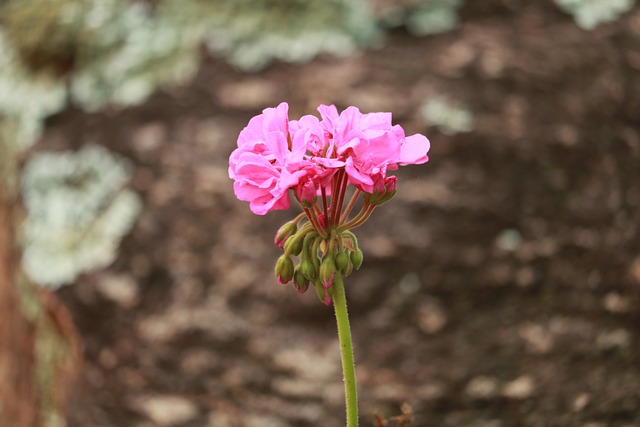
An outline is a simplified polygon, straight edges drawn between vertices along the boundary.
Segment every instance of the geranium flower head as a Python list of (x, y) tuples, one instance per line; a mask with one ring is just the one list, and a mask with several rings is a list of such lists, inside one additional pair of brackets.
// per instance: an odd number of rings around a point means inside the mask
[[(397, 177), (386, 175), (400, 166), (427, 162), (430, 143), (425, 136), (418, 134), (407, 136), (401, 126), (392, 124), (391, 113), (362, 113), (357, 107), (349, 107), (340, 113), (335, 106), (320, 105), (318, 109), (321, 118), (310, 115), (304, 116), (298, 120), (289, 120), (287, 103), (282, 103), (274, 108), (268, 108), (250, 120), (238, 137), (237, 148), (231, 153), (229, 161), (229, 175), (234, 181), (234, 191), (239, 200), (248, 201), (252, 212), (262, 216), (271, 210), (290, 208), (290, 195), (292, 191), (304, 212), (280, 228), (273, 241), (284, 251), (276, 266), (277, 282), (287, 283), (293, 280), (295, 288), (303, 294), (312, 284), (324, 304), (331, 305), (334, 283), (362, 266), (363, 256), (355, 236), (350, 230), (363, 224), (376, 207), (390, 200), (397, 191)], [(360, 213), (350, 215), (361, 195), (362, 201)], [(301, 259), (295, 267), (292, 257)], [(352, 199), (345, 203), (348, 192)]]

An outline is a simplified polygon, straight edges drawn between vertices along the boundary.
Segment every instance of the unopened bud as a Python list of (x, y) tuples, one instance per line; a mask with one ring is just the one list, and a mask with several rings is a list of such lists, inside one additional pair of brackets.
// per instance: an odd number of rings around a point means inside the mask
[(353, 269), (353, 264), (350, 259), (350, 252), (348, 257), (349, 259), (349, 260), (346, 267), (342, 272), (344, 277), (347, 277), (352, 273)]
[(293, 278), (294, 270), (294, 266), (291, 258), (285, 255), (281, 255), (278, 259), (276, 264), (275, 271), (276, 276), (279, 283), (284, 284), (288, 283)]
[(323, 259), (321, 264), (320, 269), (319, 275), (322, 282), (323, 288), (329, 288), (332, 286), (334, 277), (336, 270), (335, 264), (333, 259), (328, 253)]
[(388, 201), (396, 194), (397, 180), (397, 176), (390, 176), (385, 178), (384, 185), (384, 191), (381, 196), (377, 204), (380, 205)]
[(286, 254), (298, 256), (301, 252), (303, 247), (303, 243), (305, 236), (303, 232), (305, 230), (301, 230), (301, 232), (292, 235), (287, 238), (284, 244), (284, 249)]
[(310, 280), (312, 280), (318, 276), (318, 273), (315, 266), (314, 266), (313, 262), (305, 257), (301, 261), (298, 267), (298, 268), (304, 276)]
[(317, 198), (317, 193), (315, 185), (312, 181), (307, 181), (297, 185), (294, 190), (296, 197), (300, 203), (304, 208), (310, 208), (315, 205)]
[(352, 265), (353, 263), (353, 267), (357, 270), (361, 267), (363, 260), (363, 255), (362, 251), (358, 248), (357, 248), (350, 254), (350, 258)]
[(335, 257), (335, 265), (338, 270), (342, 272), (345, 272), (349, 262), (349, 257), (346, 252), (345, 250), (338, 252), (336, 256)]
[(372, 193), (365, 193), (364, 198), (365, 203), (377, 206), (387, 202), (395, 195), (396, 191), (397, 181), (397, 177), (393, 176), (390, 176), (385, 178), (379, 177), (374, 183), (374, 189)]
[(280, 227), (276, 234), (274, 238), (274, 243), (282, 249), (286, 240), (292, 235), (296, 233), (297, 229), (297, 223), (293, 220), (286, 223)]
[(298, 292), (302, 294), (306, 292), (309, 286), (309, 280), (302, 272), (300, 268), (300, 266), (297, 267), (294, 273), (294, 285)]
[(329, 291), (327, 290), (325, 290), (325, 293), (323, 303), (327, 306), (331, 305), (331, 295)]
[(331, 305), (332, 297), (330, 288), (325, 288), (320, 281), (316, 281), (314, 285), (317, 295), (321, 302), (328, 306)]

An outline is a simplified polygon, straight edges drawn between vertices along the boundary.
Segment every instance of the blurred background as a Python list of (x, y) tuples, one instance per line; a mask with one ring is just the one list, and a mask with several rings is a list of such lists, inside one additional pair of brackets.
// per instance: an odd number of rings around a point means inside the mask
[(633, 0), (327, 0), (211, 1), (149, 0), (3, 0), (0, 7), (0, 427), (151, 427), (294, 427), (343, 425), (343, 386), (334, 315), (311, 292), (301, 296), (290, 286), (277, 285), (272, 269), (280, 251), (272, 242), (277, 228), (298, 212), (274, 212), (259, 218), (234, 197), (226, 169), (239, 132), (260, 110), (288, 101), (291, 119), (314, 113), (319, 104), (356, 105), (364, 112), (389, 111), (408, 134), (422, 133), (431, 139), (430, 162), (398, 171), (398, 194), (357, 231), (366, 259), (346, 284), (354, 337), (362, 426), (374, 426), (374, 415), (393, 427), (396, 415), (411, 411), (414, 426), (638, 426), (640, 420), (640, 9)]

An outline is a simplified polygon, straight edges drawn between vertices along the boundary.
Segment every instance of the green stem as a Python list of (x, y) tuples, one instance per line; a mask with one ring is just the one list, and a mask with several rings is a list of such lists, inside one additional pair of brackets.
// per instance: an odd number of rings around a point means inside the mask
[(297, 216), (296, 217), (293, 221), (296, 225), (304, 218), (306, 217), (306, 213), (304, 211)]
[(347, 427), (358, 427), (358, 419), (357, 393), (352, 341), (347, 309), (346, 298), (342, 277), (339, 273), (335, 275), (333, 285), (333, 300), (337, 323), (339, 340), (340, 344), (345, 388)]
[(363, 224), (370, 216), (375, 208), (375, 205), (371, 205), (367, 206), (365, 205), (359, 213), (352, 219), (348, 222), (342, 225), (337, 230), (342, 231), (355, 228)]

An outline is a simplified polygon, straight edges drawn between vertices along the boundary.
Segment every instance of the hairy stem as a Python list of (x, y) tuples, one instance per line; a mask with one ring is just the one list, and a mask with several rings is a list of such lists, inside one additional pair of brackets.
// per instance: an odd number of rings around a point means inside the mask
[(358, 427), (358, 413), (357, 392), (352, 342), (344, 286), (342, 277), (339, 273), (335, 275), (333, 286), (333, 299), (335, 312), (337, 323), (341, 354), (345, 388), (347, 427)]

